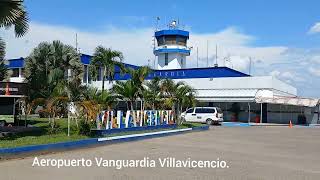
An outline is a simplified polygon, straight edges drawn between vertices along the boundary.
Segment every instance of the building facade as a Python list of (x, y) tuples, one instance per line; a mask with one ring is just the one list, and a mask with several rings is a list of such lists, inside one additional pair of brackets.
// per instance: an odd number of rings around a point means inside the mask
[[(168, 28), (170, 29), (156, 31), (154, 35), (157, 43), (153, 51), (157, 58), (157, 65), (153, 72), (148, 75), (147, 80), (157, 77), (164, 78), (169, 78), (175, 81), (183, 81), (194, 88), (197, 92), (196, 97), (198, 101), (198, 106), (219, 106), (224, 112), (224, 120), (229, 121), (255, 122), (272, 123), (287, 123), (291, 120), (294, 123), (300, 123), (303, 116), (307, 123), (317, 124), (319, 121), (319, 99), (315, 99), (298, 97), (296, 88), (271, 76), (252, 76), (227, 67), (186, 68), (187, 63), (187, 59), (192, 49), (188, 47), (189, 31), (180, 30), (175, 27)], [(89, 67), (91, 56), (82, 54), (81, 59), (84, 70), (83, 83), (100, 89), (102, 86), (101, 70), (96, 81), (91, 81), (89, 73)], [(24, 58), (15, 59), (9, 60), (9, 67), (14, 71), (10, 81), (14, 82), (23, 82)], [(119, 68), (115, 68), (115, 80), (127, 80), (131, 78), (128, 74), (121, 75)], [(127, 67), (136, 69), (140, 66), (123, 63)], [(113, 83), (105, 82), (106, 88), (111, 88)], [(235, 114), (238, 114), (237, 119), (235, 119)]]

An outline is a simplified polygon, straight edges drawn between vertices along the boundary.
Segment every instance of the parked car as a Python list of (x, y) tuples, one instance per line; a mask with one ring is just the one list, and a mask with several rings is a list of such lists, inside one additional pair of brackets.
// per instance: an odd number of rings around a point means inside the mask
[(218, 107), (195, 107), (187, 110), (181, 114), (181, 117), (184, 121), (189, 122), (196, 122), (205, 123), (209, 125), (214, 124), (218, 125), (219, 123), (220, 125), (223, 121), (223, 114), (222, 110)]

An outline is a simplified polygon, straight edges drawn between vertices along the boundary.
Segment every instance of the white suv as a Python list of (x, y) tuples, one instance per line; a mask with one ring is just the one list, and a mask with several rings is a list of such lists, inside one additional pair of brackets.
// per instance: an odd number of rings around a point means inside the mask
[(187, 122), (196, 122), (205, 123), (209, 125), (214, 124), (221, 124), (223, 121), (223, 114), (222, 110), (218, 107), (194, 107), (196, 108), (191, 108), (187, 110), (181, 114), (182, 119), (183, 119)]

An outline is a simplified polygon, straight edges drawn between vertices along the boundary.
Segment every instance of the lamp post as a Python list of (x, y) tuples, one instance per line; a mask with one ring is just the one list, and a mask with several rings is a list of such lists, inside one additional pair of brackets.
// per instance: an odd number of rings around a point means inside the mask
[[(70, 108), (71, 103), (69, 102), (70, 100), (70, 92), (68, 92), (68, 116), (67, 114), (68, 118), (68, 136), (70, 136), (70, 110), (71, 106)], [(71, 76), (71, 69), (68, 69), (68, 73), (67, 71), (68, 76), (67, 83), (68, 81), (68, 85), (69, 87), (69, 83)]]

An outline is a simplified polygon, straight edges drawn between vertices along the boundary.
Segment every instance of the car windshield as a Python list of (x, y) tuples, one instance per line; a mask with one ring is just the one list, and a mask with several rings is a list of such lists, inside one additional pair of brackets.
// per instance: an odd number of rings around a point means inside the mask
[(218, 113), (223, 113), (221, 109), (222, 108), (216, 108)]

